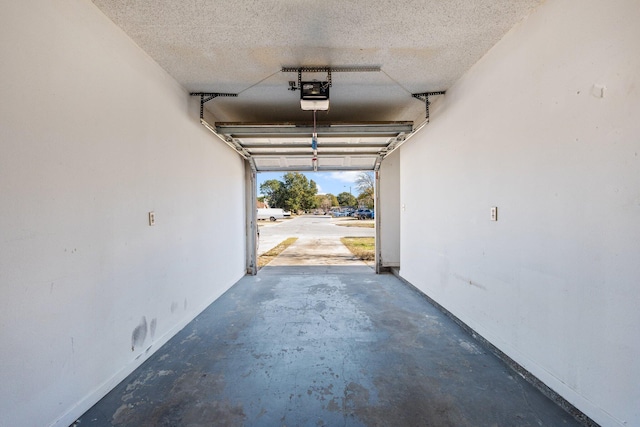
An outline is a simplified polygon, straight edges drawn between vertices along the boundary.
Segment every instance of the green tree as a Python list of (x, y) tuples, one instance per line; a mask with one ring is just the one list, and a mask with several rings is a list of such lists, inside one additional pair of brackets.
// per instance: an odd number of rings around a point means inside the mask
[(330, 210), (334, 206), (339, 206), (336, 196), (329, 193), (324, 195), (315, 195), (316, 201), (316, 207), (320, 208), (326, 212)]
[(316, 206), (321, 209), (326, 210), (327, 200), (325, 195), (317, 195), (315, 196), (316, 202)]
[(308, 189), (305, 193), (304, 201), (306, 210), (310, 210), (319, 207), (316, 197), (317, 193), (317, 185), (314, 180), (310, 180)]
[(260, 187), (260, 191), (268, 202), (270, 207), (281, 208), (295, 212), (312, 210), (319, 205), (316, 199), (317, 191), (317, 184), (312, 180), (308, 180), (306, 176), (297, 172), (288, 172), (282, 176), (282, 180), (273, 179), (265, 181)]
[(349, 206), (355, 206), (357, 205), (357, 201), (355, 197), (351, 194), (348, 192), (343, 192), (339, 194), (338, 193), (337, 200), (340, 206), (344, 207)]
[(267, 203), (271, 207), (283, 207), (284, 199), (284, 189), (283, 184), (281, 181), (274, 179), (266, 181), (260, 185), (260, 192), (264, 197)]
[(284, 196), (283, 199), (283, 207), (288, 210), (294, 211), (309, 210), (316, 208), (316, 201), (315, 196), (317, 193), (317, 185), (313, 180), (309, 181), (305, 175), (297, 172), (288, 172), (283, 177), (282, 187)]
[(330, 193), (326, 194), (326, 197), (330, 199), (331, 203), (331, 207), (336, 207), (340, 206), (336, 196)]
[(360, 193), (357, 198), (358, 204), (358, 206), (366, 207), (370, 209), (373, 209), (374, 205), (374, 196), (372, 191), (371, 190), (367, 190), (367, 191)]

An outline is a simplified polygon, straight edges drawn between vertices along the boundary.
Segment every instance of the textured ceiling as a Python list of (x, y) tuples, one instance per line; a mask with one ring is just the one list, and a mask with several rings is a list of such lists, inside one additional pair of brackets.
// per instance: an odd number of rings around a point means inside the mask
[[(317, 113), (319, 121), (344, 122), (418, 120), (424, 117), (424, 104), (411, 97), (411, 93), (446, 90), (492, 47), (507, 31), (544, 0), (351, 0), (312, 1), (308, 0), (92, 0), (95, 4), (186, 89), (192, 92), (227, 92), (240, 94), (237, 98), (216, 98), (205, 106), (219, 121), (272, 122), (310, 121), (312, 112), (300, 110), (299, 93), (287, 90), (289, 80), (297, 80), (297, 73), (281, 73), (282, 66), (380, 66), (382, 71), (365, 73), (332, 73), (330, 111)], [(325, 80), (326, 73), (303, 74), (303, 80)]]

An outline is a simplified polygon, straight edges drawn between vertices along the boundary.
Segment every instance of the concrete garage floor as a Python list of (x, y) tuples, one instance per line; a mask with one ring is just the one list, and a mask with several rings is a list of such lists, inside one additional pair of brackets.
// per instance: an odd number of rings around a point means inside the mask
[(257, 276), (243, 278), (118, 386), (77, 421), (78, 426), (490, 426), (541, 426), (578, 425), (569, 415), (511, 371), (416, 291), (391, 275), (376, 275), (368, 266), (342, 266), (264, 267)]

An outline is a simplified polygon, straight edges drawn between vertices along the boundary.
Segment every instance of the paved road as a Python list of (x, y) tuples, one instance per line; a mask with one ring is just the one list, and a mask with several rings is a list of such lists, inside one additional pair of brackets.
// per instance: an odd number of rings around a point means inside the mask
[(329, 216), (322, 216), (306, 215), (273, 223), (266, 221), (259, 221), (260, 239), (258, 250), (258, 256), (269, 250), (284, 240), (290, 237), (298, 237), (301, 241), (311, 239), (331, 241), (339, 240), (340, 237), (375, 237), (375, 231), (373, 228), (351, 227), (347, 227), (336, 225), (338, 224), (357, 220), (350, 218), (333, 218)]

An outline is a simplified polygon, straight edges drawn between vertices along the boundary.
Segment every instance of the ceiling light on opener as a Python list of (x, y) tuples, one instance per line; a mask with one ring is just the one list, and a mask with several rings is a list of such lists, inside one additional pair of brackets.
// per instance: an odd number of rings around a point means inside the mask
[(329, 82), (310, 81), (301, 82), (300, 93), (301, 110), (325, 111), (329, 109)]

